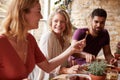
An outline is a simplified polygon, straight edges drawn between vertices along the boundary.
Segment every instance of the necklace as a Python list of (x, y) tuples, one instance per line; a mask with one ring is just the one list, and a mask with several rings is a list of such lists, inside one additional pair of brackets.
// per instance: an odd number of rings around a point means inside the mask
[(64, 40), (61, 36), (61, 38), (59, 38), (59, 42), (63, 50), (64, 44)]
[(24, 63), (26, 62), (27, 54), (28, 44), (27, 40), (17, 40), (16, 38), (12, 37), (13, 38), (9, 38), (9, 40), (11, 44), (20, 58)]

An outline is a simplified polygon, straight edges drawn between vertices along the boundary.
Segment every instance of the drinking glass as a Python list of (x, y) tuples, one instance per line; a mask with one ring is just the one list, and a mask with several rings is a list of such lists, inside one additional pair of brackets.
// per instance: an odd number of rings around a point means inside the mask
[(117, 66), (120, 67), (120, 60), (117, 60)]
[(106, 80), (118, 80), (118, 71), (113, 69), (107, 71)]

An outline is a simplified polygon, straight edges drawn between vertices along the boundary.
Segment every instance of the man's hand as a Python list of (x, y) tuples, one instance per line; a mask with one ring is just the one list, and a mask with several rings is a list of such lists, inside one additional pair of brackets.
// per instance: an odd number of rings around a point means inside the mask
[(82, 54), (86, 60), (86, 62), (90, 63), (96, 59), (95, 56), (89, 53), (85, 52), (81, 52), (81, 56)]
[(114, 65), (118, 64), (117, 63), (117, 59), (113, 58), (112, 58), (109, 63), (109, 64)]

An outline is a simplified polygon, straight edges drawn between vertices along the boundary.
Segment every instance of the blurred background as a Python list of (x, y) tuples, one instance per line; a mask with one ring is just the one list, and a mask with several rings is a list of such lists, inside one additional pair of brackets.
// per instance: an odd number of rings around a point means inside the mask
[[(31, 32), (35, 37), (37, 41), (38, 42), (39, 42), (41, 34), (48, 30), (47, 21), (48, 18), (50, 13), (52, 12), (52, 10), (59, 6), (66, 10), (68, 13), (70, 17), (71, 21), (73, 25), (73, 33), (76, 28), (80, 28), (85, 27), (89, 25), (89, 19), (90, 13), (94, 10), (92, 9), (98, 8), (102, 8), (106, 10), (108, 15), (105, 27), (109, 32), (110, 36), (110, 44), (113, 55), (116, 49), (116, 45), (119, 40), (120, 42), (120, 0), (40, 0), (43, 18), (41, 21), (40, 19), (39, 28), (35, 30), (32, 30)], [(8, 8), (7, 6), (9, 5), (9, 1), (12, 1), (10, 0), (0, 0), (0, 25), (1, 27), (1, 23), (5, 16), (6, 12), (6, 11)], [(102, 55), (102, 51), (101, 49), (99, 56), (101, 56)]]

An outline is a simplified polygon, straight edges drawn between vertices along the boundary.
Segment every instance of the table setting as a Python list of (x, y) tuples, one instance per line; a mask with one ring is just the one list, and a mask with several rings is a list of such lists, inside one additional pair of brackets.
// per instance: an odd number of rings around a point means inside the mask
[[(106, 63), (106, 61), (104, 60), (99, 60), (101, 61), (96, 60), (96, 61), (91, 62), (93, 63), (86, 63), (82, 65), (81, 64), (77, 74), (62, 74), (58, 75), (51, 79), (52, 80), (120, 80), (120, 67), (117, 67), (113, 65)], [(95, 79), (92, 79), (94, 78), (90, 75), (92, 74), (96, 75), (99, 76), (97, 75), (104, 76), (104, 78), (98, 79), (99, 78)]]

